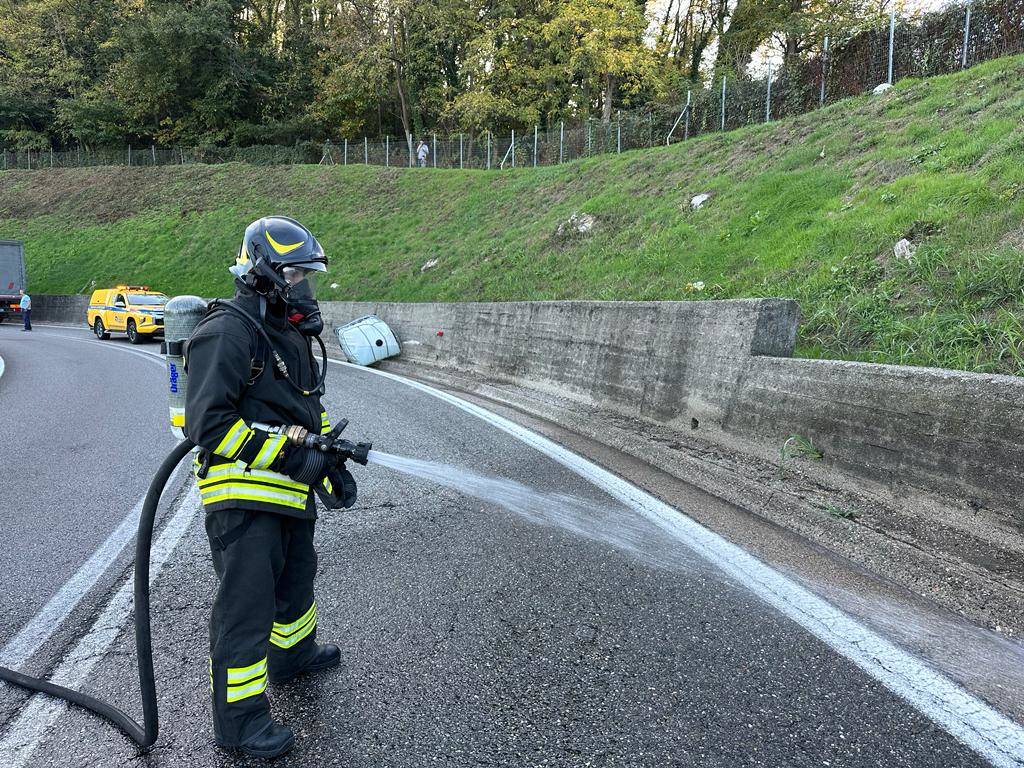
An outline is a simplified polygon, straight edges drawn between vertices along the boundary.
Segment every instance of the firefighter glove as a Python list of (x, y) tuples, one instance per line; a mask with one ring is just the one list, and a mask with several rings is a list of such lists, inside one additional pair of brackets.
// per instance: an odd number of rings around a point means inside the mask
[(346, 468), (343, 460), (329, 465), (326, 476), (322, 482), (315, 486), (315, 490), (322, 503), (329, 509), (339, 509), (352, 507), (357, 499), (357, 487), (354, 478)]

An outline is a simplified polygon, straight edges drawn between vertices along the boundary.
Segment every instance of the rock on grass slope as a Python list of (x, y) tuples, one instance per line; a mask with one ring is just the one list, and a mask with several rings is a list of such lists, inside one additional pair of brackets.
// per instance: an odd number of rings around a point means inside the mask
[[(26, 240), (31, 287), (37, 292), (81, 292), (117, 281), (144, 282), (172, 293), (224, 294), (231, 289), (227, 267), (247, 221), (276, 211), (300, 218), (319, 234), (332, 259), (331, 298), (424, 301), (555, 299), (694, 299), (763, 296), (795, 296), (803, 309), (799, 354), (1022, 374), (1024, 365), (1024, 56), (982, 64), (960, 74), (921, 81), (904, 81), (884, 96), (849, 99), (816, 113), (666, 147), (595, 158), (557, 167), (503, 171), (412, 170), (369, 167), (261, 167), (238, 165), (0, 172), (0, 237)], [(905, 237), (913, 248), (897, 257), (892, 246)], [(699, 192), (712, 194), (696, 211), (689, 203)]]

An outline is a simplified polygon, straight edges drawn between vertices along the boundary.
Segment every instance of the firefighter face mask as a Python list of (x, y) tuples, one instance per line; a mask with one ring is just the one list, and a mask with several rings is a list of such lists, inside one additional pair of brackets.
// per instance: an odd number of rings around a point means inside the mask
[(315, 280), (316, 272), (295, 267), (285, 267), (281, 274), (287, 284), (284, 294), (288, 319), (303, 335), (318, 336), (324, 328), (320, 309), (315, 297)]

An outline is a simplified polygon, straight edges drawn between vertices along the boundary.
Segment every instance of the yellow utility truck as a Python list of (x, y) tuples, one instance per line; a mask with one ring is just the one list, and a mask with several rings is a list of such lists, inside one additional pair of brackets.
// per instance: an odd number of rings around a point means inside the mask
[(108, 339), (111, 331), (125, 332), (131, 344), (138, 344), (152, 337), (164, 334), (164, 305), (169, 298), (162, 293), (150, 290), (148, 286), (117, 285), (113, 288), (93, 291), (87, 313), (87, 323), (99, 339)]

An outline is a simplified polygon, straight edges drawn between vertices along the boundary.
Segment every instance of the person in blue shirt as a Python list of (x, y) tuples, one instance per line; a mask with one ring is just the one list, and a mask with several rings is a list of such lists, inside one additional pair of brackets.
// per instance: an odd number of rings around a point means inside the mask
[(19, 304), (23, 318), (23, 331), (32, 331), (30, 316), (31, 316), (31, 298), (23, 289), (19, 291), (21, 296)]

